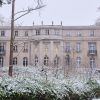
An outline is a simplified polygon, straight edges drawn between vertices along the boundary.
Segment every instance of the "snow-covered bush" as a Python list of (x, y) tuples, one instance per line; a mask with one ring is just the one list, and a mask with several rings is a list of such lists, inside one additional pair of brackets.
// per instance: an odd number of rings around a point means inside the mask
[[(55, 73), (57, 70), (47, 70), (47, 68), (40, 67), (36, 67), (30, 66), (28, 67), (14, 66), (13, 71), (13, 77), (9, 77), (8, 74), (8, 69), (7, 67), (3, 68), (0, 68), (0, 100), (88, 100), (88, 98), (96, 98), (100, 97), (100, 83), (96, 80), (91, 80), (83, 78), (80, 79), (79, 77), (64, 77), (63, 72), (64, 71), (58, 70), (57, 74), (58, 73), (56, 76)], [(11, 99), (6, 99), (9, 98)]]

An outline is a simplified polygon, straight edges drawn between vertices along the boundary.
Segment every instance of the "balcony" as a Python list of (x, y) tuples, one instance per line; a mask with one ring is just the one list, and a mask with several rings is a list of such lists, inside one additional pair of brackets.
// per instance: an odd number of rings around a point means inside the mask
[(88, 56), (97, 56), (97, 50), (88, 50)]
[(4, 51), (0, 51), (0, 56), (5, 56), (5, 49)]

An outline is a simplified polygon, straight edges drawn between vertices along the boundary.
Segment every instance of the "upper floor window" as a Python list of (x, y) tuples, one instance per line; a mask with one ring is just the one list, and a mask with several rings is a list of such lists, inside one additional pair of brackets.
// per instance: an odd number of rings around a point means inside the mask
[(0, 43), (0, 51), (1, 53), (4, 52), (5, 44), (4, 43)]
[(89, 51), (88, 49), (88, 54), (90, 54), (97, 55), (96, 44), (95, 42), (89, 42), (88, 45)]
[(47, 44), (44, 45), (44, 50), (45, 54), (47, 54), (49, 49), (49, 45)]
[(79, 32), (77, 32), (77, 37), (81, 37), (81, 33)]
[(28, 35), (28, 31), (25, 31), (25, 37), (29, 36)]
[(28, 52), (28, 43), (24, 43), (24, 47), (23, 52)]
[(71, 52), (71, 47), (69, 42), (65, 44), (65, 52), (68, 52), (66, 53)]
[(1, 36), (5, 36), (5, 31), (1, 31)]
[(15, 45), (13, 47), (13, 52), (17, 52), (18, 51), (18, 47), (19, 46)]
[(17, 65), (17, 57), (14, 57), (13, 60), (13, 65)]
[(92, 30), (89, 32), (89, 36), (92, 37), (94, 36), (94, 30)]
[(81, 46), (80, 48), (81, 45), (79, 41), (76, 45), (76, 52), (80, 52), (81, 50)]
[(48, 34), (49, 36), (49, 29), (48, 29), (45, 31), (47, 36)]
[(71, 35), (71, 32), (67, 32), (66, 35), (68, 37), (72, 36)]
[(37, 30), (36, 31), (36, 35), (40, 35), (40, 29), (39, 29)]
[(81, 57), (77, 57), (76, 60), (77, 66), (80, 66), (81, 62)]
[(23, 66), (28, 66), (28, 59), (29, 58), (25, 57), (23, 59)]
[(89, 42), (88, 44), (89, 50), (92, 50), (90, 51), (95, 50), (96, 50), (96, 43), (94, 42)]
[(15, 36), (18, 36), (18, 31), (15, 31)]

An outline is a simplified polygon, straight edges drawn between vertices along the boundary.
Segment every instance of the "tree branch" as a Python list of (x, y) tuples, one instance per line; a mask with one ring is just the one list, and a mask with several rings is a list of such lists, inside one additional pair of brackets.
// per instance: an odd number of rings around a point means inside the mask
[(29, 8), (29, 9), (17, 12), (15, 15), (23, 12), (27, 12), (21, 15), (17, 18), (13, 21), (15, 21), (24, 16), (32, 12), (32, 11), (40, 9), (46, 6), (47, 5), (42, 5), (44, 6), (38, 6), (35, 8)]

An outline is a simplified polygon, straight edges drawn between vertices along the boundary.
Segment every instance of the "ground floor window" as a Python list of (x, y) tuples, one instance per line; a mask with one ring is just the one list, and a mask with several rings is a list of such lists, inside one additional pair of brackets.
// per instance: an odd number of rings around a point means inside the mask
[(67, 54), (65, 58), (66, 62), (67, 63), (65, 64), (69, 66), (71, 62), (70, 61), (70, 56), (68, 55)]
[(90, 60), (90, 67), (92, 68), (96, 67), (95, 58), (91, 57)]
[(47, 66), (48, 66), (49, 61), (49, 57), (46, 55), (45, 54), (44, 61), (44, 65)]
[(14, 57), (13, 60), (13, 65), (17, 65), (17, 57)]
[(78, 67), (80, 66), (81, 62), (81, 57), (77, 57), (76, 59), (76, 63)]
[(28, 59), (29, 58), (25, 57), (23, 59), (23, 66), (27, 66), (28, 64)]
[(4, 60), (3, 57), (0, 57), (0, 67), (3, 67)]
[(59, 58), (56, 54), (56, 57), (54, 59), (54, 66), (58, 66), (59, 64)]
[(39, 65), (38, 64), (38, 58), (39, 57), (35, 56), (35, 66)]

